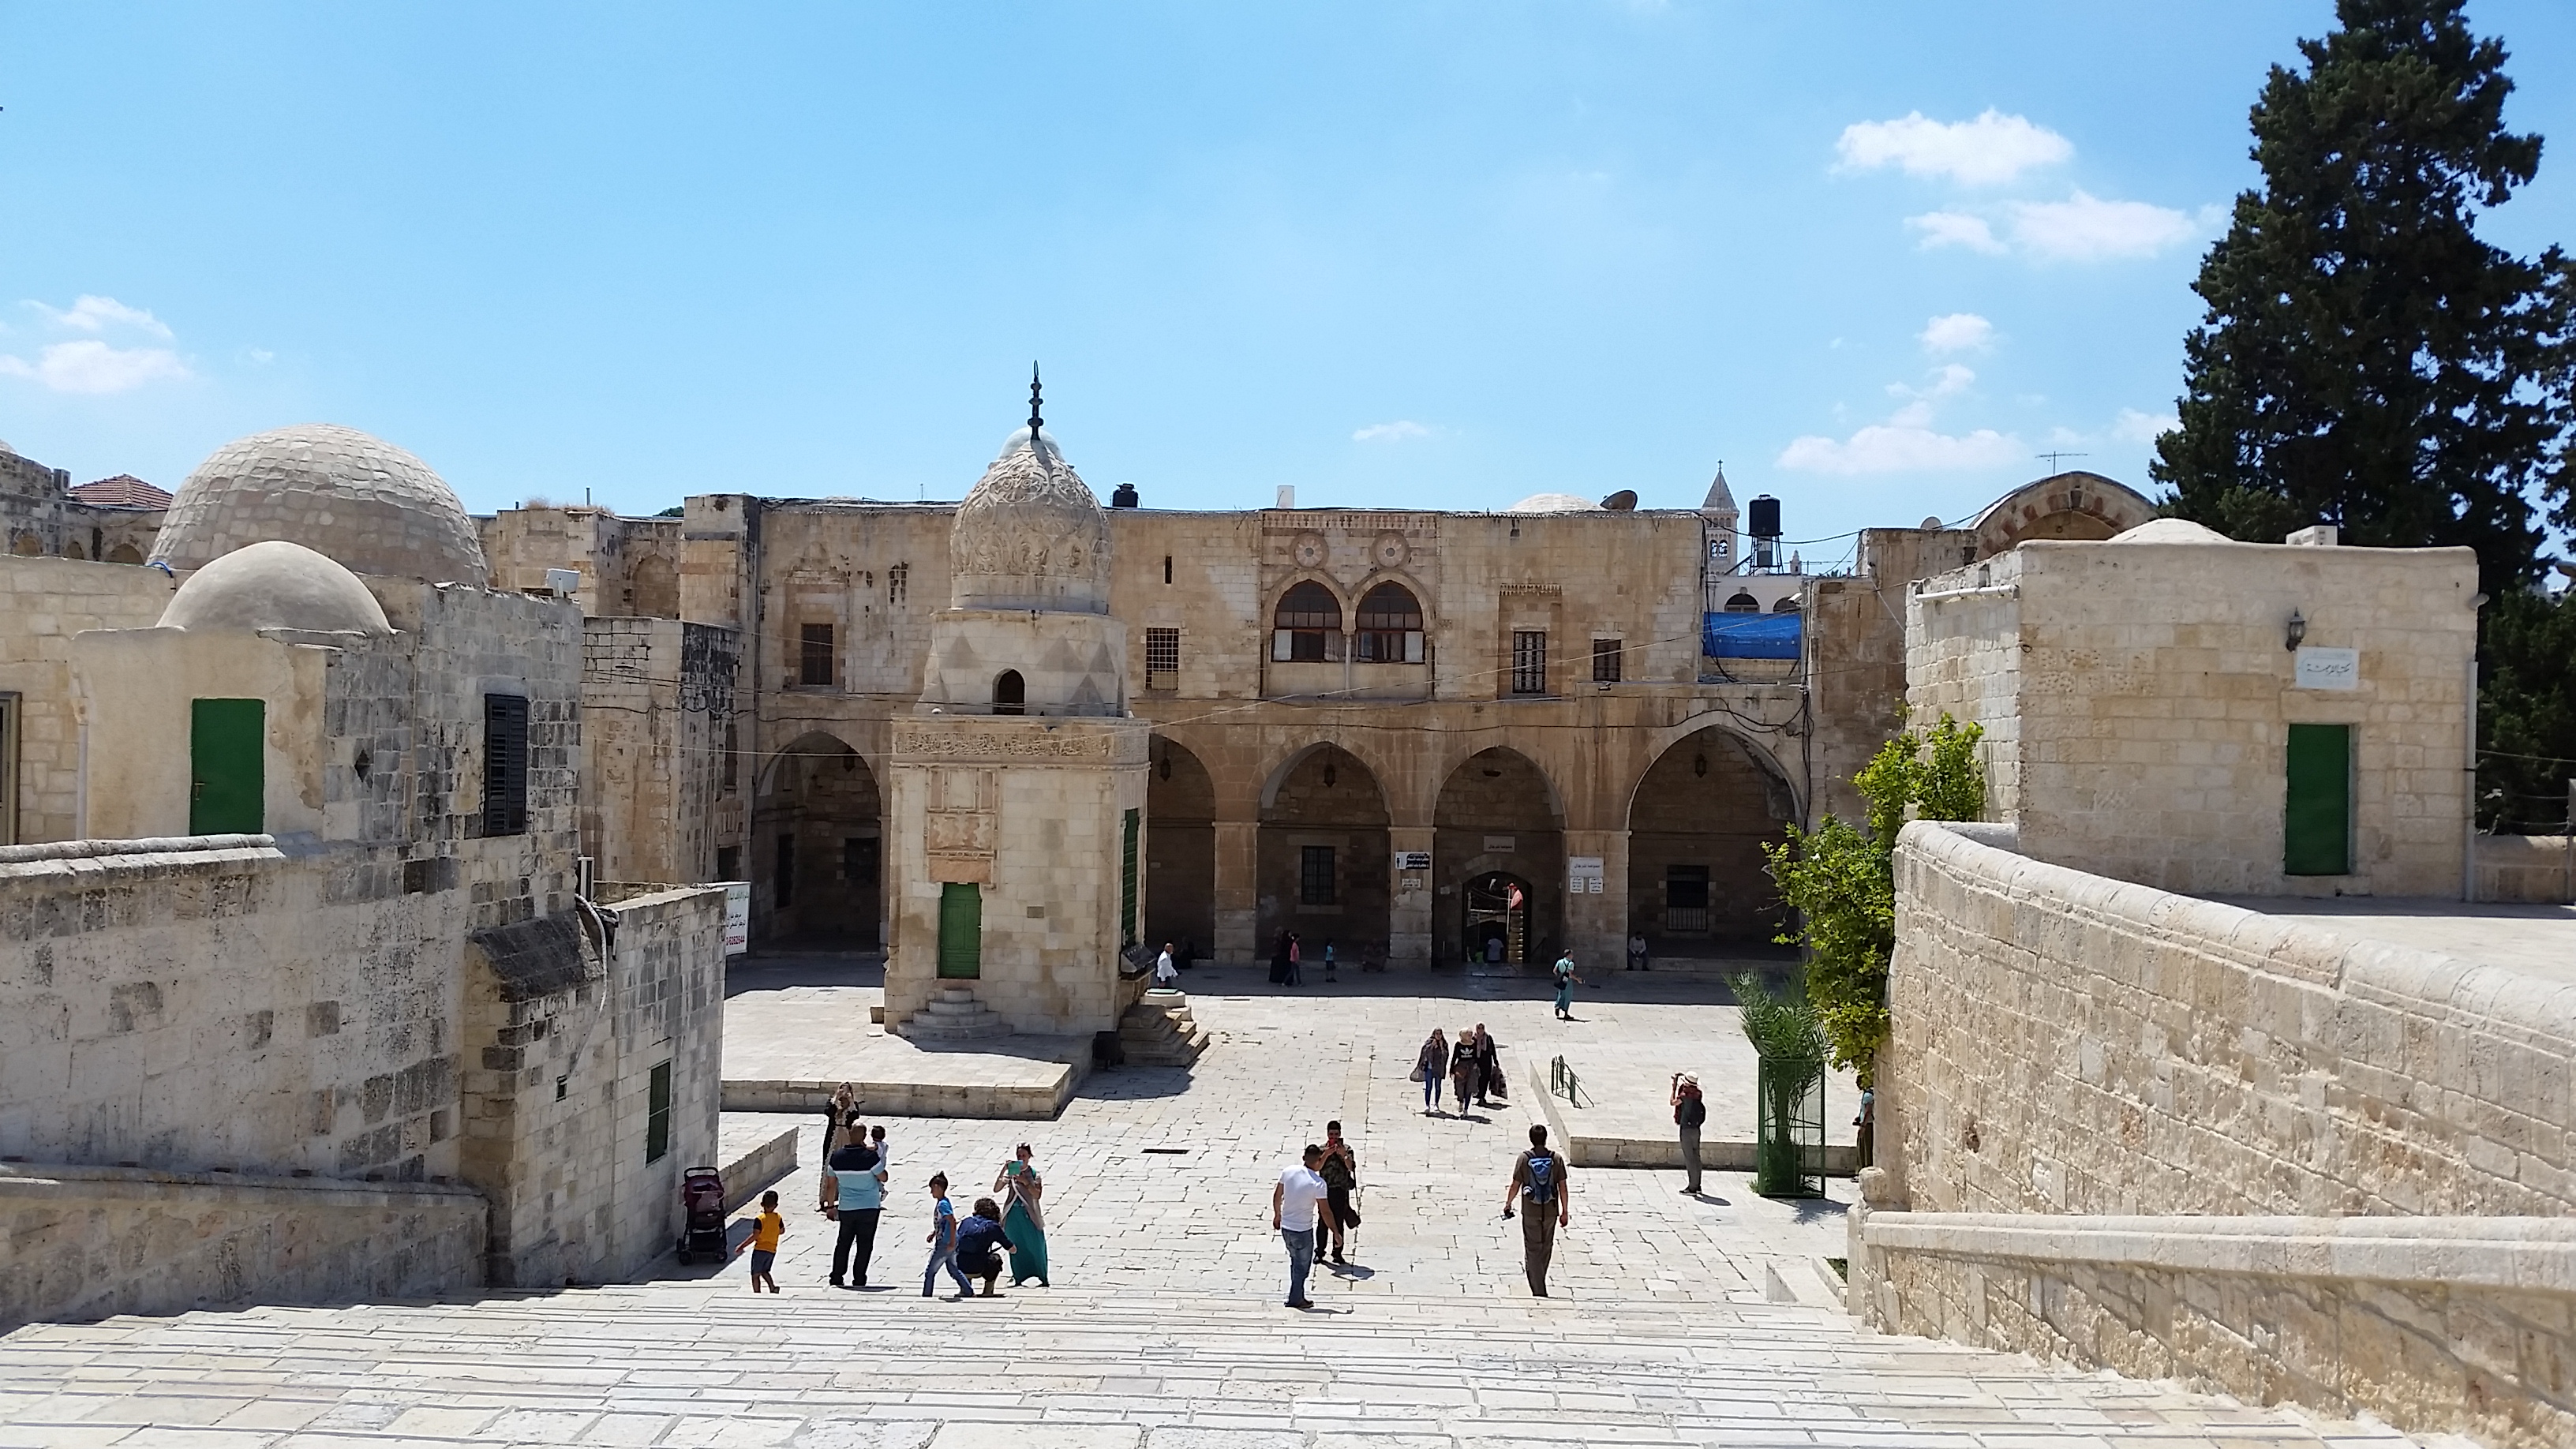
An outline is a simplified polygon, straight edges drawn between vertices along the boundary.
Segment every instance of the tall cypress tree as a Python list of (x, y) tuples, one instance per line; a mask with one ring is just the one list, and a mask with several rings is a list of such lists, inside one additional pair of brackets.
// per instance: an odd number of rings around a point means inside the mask
[(2540, 571), (2538, 507), (2570, 523), (2562, 459), (2570, 437), (2576, 270), (2558, 247), (2524, 260), (2481, 241), (2474, 220), (2534, 177), (2542, 140), (2505, 131), (2506, 52), (2498, 40), (2471, 35), (2458, 0), (2337, 0), (2338, 31), (2300, 44), (2307, 72), (2273, 67), (2250, 119), (2264, 185), (2237, 198), (2229, 231), (2210, 251), (2194, 287), (2209, 309), (2186, 343), (2188, 377), (2177, 429), (2160, 439), (2151, 474), (2168, 488), (2167, 509), (2240, 538), (2269, 542), (2311, 522), (2335, 523), (2354, 545), (2471, 545), (2490, 596), (2527, 586)]

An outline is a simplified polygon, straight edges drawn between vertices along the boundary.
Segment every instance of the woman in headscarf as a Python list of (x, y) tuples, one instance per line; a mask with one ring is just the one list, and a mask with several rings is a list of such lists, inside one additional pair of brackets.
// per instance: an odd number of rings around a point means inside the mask
[(1050, 1286), (1041, 1202), (1045, 1185), (1033, 1164), (1031, 1146), (1024, 1142), (1017, 1146), (1015, 1160), (1005, 1163), (992, 1190), (1003, 1195), (1008, 1207), (1001, 1220), (1010, 1248), (1010, 1272), (1015, 1288), (1034, 1277), (1043, 1286)]
[(1449, 1052), (1444, 1032), (1435, 1026), (1418, 1054), (1415, 1074), (1423, 1085), (1426, 1116), (1438, 1112), (1444, 1082), (1449, 1070)]
[(1269, 978), (1271, 985), (1289, 985), (1292, 966), (1292, 953), (1290, 933), (1283, 929), (1277, 935)]
[(1457, 1115), (1465, 1116), (1473, 1100), (1479, 1067), (1473, 1030), (1463, 1027), (1457, 1035), (1451, 1052), (1450, 1073)]

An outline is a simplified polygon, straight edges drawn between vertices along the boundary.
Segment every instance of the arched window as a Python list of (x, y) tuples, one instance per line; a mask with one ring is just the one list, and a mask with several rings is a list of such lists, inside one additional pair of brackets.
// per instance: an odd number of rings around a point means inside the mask
[(1777, 613), (1795, 613), (1800, 611), (1801, 604), (1799, 595), (1789, 595), (1779, 600), (1773, 607), (1772, 612)]
[(1393, 663), (1422, 663), (1424, 656), (1424, 619), (1417, 601), (1406, 587), (1392, 582), (1379, 585), (1364, 596), (1357, 607), (1357, 659), (1362, 662)]
[(1025, 683), (1022, 675), (1016, 670), (1005, 670), (994, 680), (992, 712), (997, 715), (1019, 715), (1025, 713)]
[(1273, 661), (1282, 662), (1308, 662), (1338, 660), (1342, 653), (1340, 604), (1332, 592), (1321, 584), (1310, 580), (1296, 585), (1283, 594), (1274, 615)]
[(20, 556), (40, 556), (44, 550), (41, 538), (32, 531), (21, 531), (14, 539), (12, 552)]
[(1748, 592), (1738, 592), (1728, 599), (1723, 607), (1725, 612), (1736, 613), (1740, 612), (1757, 613), (1762, 611), (1759, 602)]

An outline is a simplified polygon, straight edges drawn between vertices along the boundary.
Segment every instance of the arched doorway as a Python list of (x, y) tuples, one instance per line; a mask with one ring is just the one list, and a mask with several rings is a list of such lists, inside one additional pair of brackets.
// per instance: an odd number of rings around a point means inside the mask
[(1461, 889), (1465, 951), (1470, 964), (1525, 964), (1531, 959), (1529, 932), (1529, 881), (1505, 872), (1489, 872), (1467, 881)]
[(1280, 772), (1263, 800), (1257, 842), (1257, 954), (1267, 960), (1281, 930), (1300, 935), (1305, 958), (1320, 961), (1324, 944), (1334, 944), (1339, 962), (1383, 959), (1388, 949), (1392, 866), (1387, 833), (1390, 817), (1381, 788), (1373, 773), (1352, 754), (1328, 743), (1307, 749)]
[(1762, 848), (1785, 839), (1785, 824), (1796, 816), (1795, 801), (1788, 784), (1737, 736), (1724, 728), (1710, 727), (1691, 734), (1667, 749), (1646, 772), (1633, 796), (1629, 817), (1629, 918), (1631, 931), (1644, 936), (1653, 957), (1685, 959), (1775, 954), (1782, 913)]
[(1151, 950), (1173, 941), (1205, 958), (1214, 949), (1215, 794), (1211, 776), (1195, 754), (1170, 739), (1156, 735), (1150, 744), (1147, 798), (1145, 940)]
[(631, 571), (628, 604), (632, 615), (647, 617), (678, 618), (680, 610), (680, 591), (678, 574), (671, 560), (657, 554), (646, 554), (635, 563)]
[(1435, 810), (1435, 876), (1440, 897), (1433, 921), (1435, 960), (1448, 963), (1485, 959), (1485, 941), (1500, 927), (1507, 942), (1505, 960), (1516, 964), (1551, 959), (1564, 943), (1563, 884), (1565, 873), (1561, 811), (1547, 777), (1525, 755), (1498, 747), (1479, 752), (1457, 766), (1443, 784)]
[(879, 945), (883, 908), (883, 853), (880, 792), (872, 772), (854, 749), (829, 732), (815, 731), (799, 737), (773, 758), (762, 779), (753, 834), (754, 929), (764, 942), (869, 951)]

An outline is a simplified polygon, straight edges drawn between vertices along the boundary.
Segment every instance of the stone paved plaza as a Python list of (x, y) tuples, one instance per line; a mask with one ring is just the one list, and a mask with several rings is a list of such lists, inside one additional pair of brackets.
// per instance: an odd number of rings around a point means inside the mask
[[(1742, 1174), (1713, 1174), (1695, 1199), (1671, 1170), (1578, 1171), (1551, 1301), (1533, 1302), (1519, 1282), (1517, 1226), (1498, 1219), (1504, 1172), (1536, 1109), (1519, 1082), (1561, 1044), (1589, 1042), (1633, 1060), (1702, 1050), (1737, 1027), (1708, 986), (1605, 984), (1560, 1025), (1534, 983), (1421, 977), (1282, 993), (1240, 967), (1191, 973), (1192, 1004), (1217, 1038), (1197, 1068), (1096, 1074), (1057, 1122), (890, 1119), (895, 1192), (867, 1293), (825, 1288), (831, 1227), (814, 1213), (816, 1120), (804, 1119), (804, 1169), (779, 1185), (789, 1220), (776, 1297), (748, 1295), (740, 1262), (632, 1284), (453, 1303), (278, 1309), (26, 1328), (0, 1341), (0, 1444), (319, 1449), (466, 1444), (1138, 1449), (1434, 1449), (1519, 1445), (2244, 1446), (2411, 1443), (2381, 1428), (2320, 1426), (2287, 1413), (1856, 1327), (1826, 1300), (1824, 1258), (1842, 1253), (1842, 1198), (1796, 1205), (1753, 1198)], [(1054, 1285), (966, 1303), (919, 1298), (926, 1176), (946, 1169), (961, 1200), (983, 1193), (1012, 1143), (1026, 1139), (1048, 1177)], [(1335, 1116), (1362, 1150), (1365, 1186), (1350, 1270), (1318, 1274), (1313, 1313), (1287, 1310), (1266, 1198), (1279, 1166)], [(1407, 1072), (1425, 1030), (1489, 1022), (1515, 1072), (1515, 1102), (1489, 1112), (1426, 1117)], [(864, 1031), (869, 987), (842, 986), (849, 1008), (814, 1029)]]

